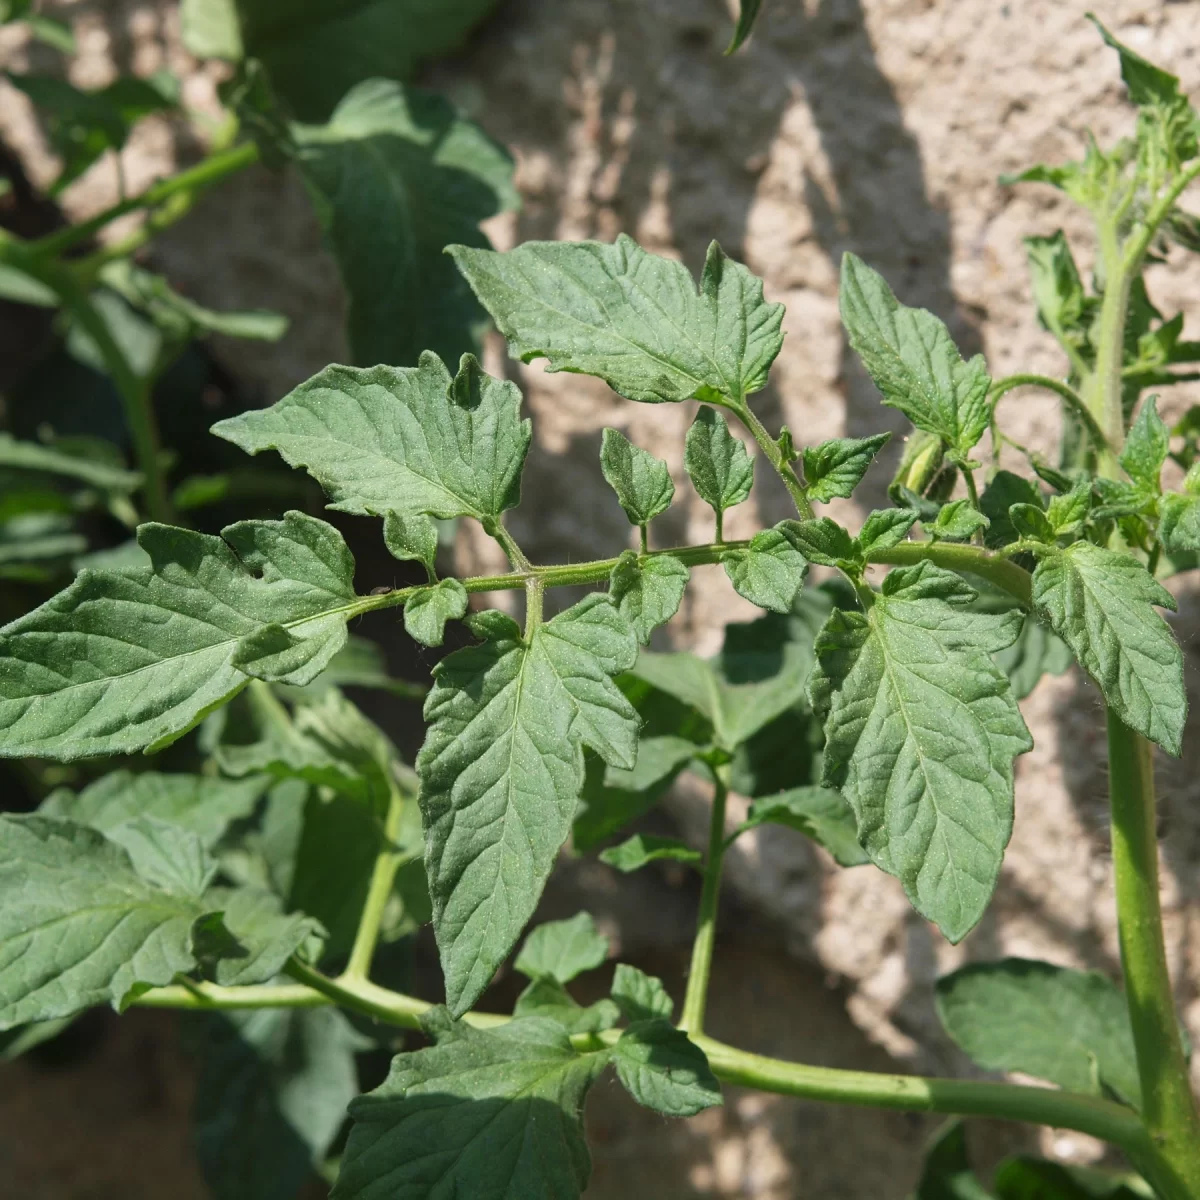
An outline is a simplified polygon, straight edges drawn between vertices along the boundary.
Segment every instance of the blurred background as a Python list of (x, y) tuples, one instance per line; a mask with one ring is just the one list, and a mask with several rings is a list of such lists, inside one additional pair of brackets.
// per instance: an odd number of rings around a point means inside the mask
[[(483, 230), (499, 250), (532, 238), (612, 240), (620, 231), (698, 271), (710, 239), (765, 279), (767, 298), (787, 304), (785, 347), (756, 406), (769, 426), (786, 422), (802, 442), (902, 428), (845, 350), (836, 305), (837, 260), (850, 249), (884, 274), (904, 303), (924, 305), (946, 320), (965, 353), (984, 351), (996, 376), (1018, 370), (1062, 374), (1056, 347), (1035, 321), (1021, 237), (1066, 228), (1083, 268), (1092, 254), (1083, 221), (1050, 189), (1000, 187), (1001, 173), (1078, 156), (1086, 129), (1110, 141), (1131, 127), (1116, 64), (1082, 14), (1090, 6), (1124, 42), (1200, 89), (1200, 6), (1189, 0), (767, 0), (751, 42), (724, 58), (735, 6), (720, 0), (501, 0), (475, 5), (479, 20), (455, 49), (411, 66), (411, 80), (444, 96), (513, 155), (520, 208), (485, 217)], [(1103, 720), (1095, 693), (1072, 673), (1046, 678), (1021, 706), (1039, 744), (1017, 764), (1017, 824), (995, 904), (963, 946), (948, 946), (911, 910), (896, 880), (871, 869), (840, 871), (804, 838), (775, 826), (740, 840), (733, 855), (710, 1006), (711, 1033), (765, 1053), (849, 1067), (958, 1074), (971, 1070), (938, 1028), (931, 1001), (933, 979), (963, 961), (1016, 954), (1117, 973), (1103, 789)], [(329, 362), (348, 361), (346, 293), (297, 169), (256, 166), (222, 183), (138, 259), (189, 301), (216, 309), (271, 310), (288, 318), (287, 332), (272, 343), (212, 335), (188, 343), (156, 382), (155, 399), (176, 482), (250, 466), (204, 431), (216, 419), (275, 400)], [(197, 1068), (170, 1014), (102, 1012), (0, 1070), (0, 1191), (32, 1200), (208, 1196), (190, 1132)], [(231, 68), (185, 50), (177, 0), (78, 0), (37, 6), (73, 32), (75, 52), (66, 55), (19, 24), (0, 26), (0, 69), (59, 76), (84, 89), (167, 70), (179, 81), (179, 108), (137, 122), (118, 158), (110, 150), (64, 188), (52, 132), (23, 89), (0, 78), (0, 225), (32, 237), (93, 214), (199, 157), (223, 120), (218, 90)], [(730, 1092), (725, 1108), (675, 1123), (634, 1108), (613, 1083), (599, 1085), (588, 1106), (594, 1170), (588, 1197), (905, 1197), (935, 1122)], [(513, 529), (530, 556), (545, 563), (617, 554), (630, 533), (599, 472), (600, 427), (611, 424), (682, 472), (682, 444), (693, 406), (638, 406), (618, 399), (598, 381), (512, 364), (488, 334), (484, 365), (522, 385), (536, 436)], [(105, 379), (77, 357), (46, 309), (0, 302), (0, 427), (22, 437), (123, 437), (119, 405)], [(544, 918), (591, 910), (623, 958), (681, 988), (697, 897), (681, 869), (648, 870), (621, 880), (593, 860), (565, 860), (545, 895)], [(1188, 745), (1181, 762), (1162, 760), (1168, 936), (1185, 1021), (1200, 1039), (1200, 749)], [(718, 568), (701, 569), (661, 644), (715, 652), (724, 624), (753, 615)], [(246, 479), (194, 517), (201, 528), (321, 502), (301, 478), (255, 459)], [(411, 581), (379, 543), (377, 522), (334, 516), (357, 556), (359, 591)], [(395, 676), (422, 679), (436, 655), (407, 641), (394, 614), (377, 613), (354, 630), (382, 645)], [(80, 769), (16, 766), (0, 768), (0, 804), (24, 810), (58, 783), (81, 784)], [(1151, 268), (1150, 289), (1164, 311), (1197, 311), (1200, 275), (1186, 260)], [(682, 781), (653, 820), (701, 845), (707, 821), (704, 789)], [(1032, 447), (1053, 443), (1057, 402), (1022, 395), (1011, 403), (1013, 435)], [(0, 618), (12, 619), (60, 586), (53, 577), (12, 571), (0, 579)], [(374, 694), (362, 704), (409, 753), (422, 737), (416, 705)], [(752, 501), (729, 515), (729, 537), (785, 516), (785, 496), (762, 477)], [(707, 539), (710, 513), (683, 487), (659, 538)], [(1015, 1127), (981, 1123), (971, 1133), (983, 1162), (1039, 1139)], [(462, 574), (496, 568), (495, 548), (460, 529), (451, 551)], [(902, 446), (894, 440), (862, 489), (862, 509), (881, 505)], [(1100, 1153), (1083, 1135), (1045, 1133), (1041, 1149), (1084, 1163)], [(1176, 628), (1192, 669), (1198, 652), (1194, 596)], [(1163, 407), (1168, 422), (1200, 397), (1197, 385), (1176, 389)], [(83, 529), (93, 549), (119, 540), (99, 517)], [(417, 935), (417, 975), (433, 970), (432, 939)]]

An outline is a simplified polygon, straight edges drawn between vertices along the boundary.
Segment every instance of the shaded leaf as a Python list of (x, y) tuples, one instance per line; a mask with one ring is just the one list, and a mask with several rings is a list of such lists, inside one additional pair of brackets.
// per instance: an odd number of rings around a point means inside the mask
[(624, 618), (630, 623), (641, 643), (646, 645), (654, 629), (670, 620), (678, 610), (689, 580), (689, 570), (678, 559), (670, 555), (640, 557), (632, 551), (624, 551), (610, 575), (610, 595)]
[(461, 619), (467, 613), (468, 597), (465, 587), (456, 579), (445, 579), (430, 587), (421, 589), (408, 598), (404, 607), (404, 623), (406, 632), (415, 640), (427, 646), (435, 647), (441, 645), (444, 639), (444, 628), (447, 621)]
[(565, 984), (582, 973), (600, 966), (607, 956), (608, 940), (597, 931), (590, 913), (582, 912), (571, 918), (540, 925), (529, 934), (514, 964), (514, 968), (532, 979), (552, 979)]
[(675, 839), (650, 835), (637, 834), (622, 843), (601, 852), (599, 856), (601, 861), (624, 873), (630, 873), (656, 861), (672, 861), (696, 865), (702, 860), (700, 852)]
[(635, 525), (644, 525), (667, 509), (674, 494), (674, 486), (666, 463), (634, 445), (615, 429), (605, 428), (602, 436), (601, 463), (604, 477), (613, 489), (629, 521)]
[(705, 1055), (685, 1034), (661, 1018), (636, 1022), (626, 1029), (612, 1049), (612, 1060), (621, 1083), (639, 1104), (670, 1116), (686, 1117), (722, 1103), (720, 1086), (708, 1065)]
[(559, 981), (550, 977), (540, 977), (533, 980), (518, 997), (513, 1012), (515, 1018), (538, 1017), (553, 1021), (570, 1034), (597, 1033), (613, 1027), (620, 1020), (620, 1010), (611, 999), (602, 999), (586, 1007), (579, 1005), (569, 994)]
[(806, 786), (756, 798), (751, 805), (742, 830), (752, 829), (764, 824), (780, 824), (799, 831), (826, 849), (840, 865), (848, 867), (865, 864), (871, 859), (859, 843), (854, 813), (843, 796), (833, 789), (815, 786)]
[(723, 559), (724, 568), (736, 591), (744, 598), (760, 607), (782, 614), (790, 613), (797, 594), (802, 586), (808, 569), (808, 562), (783, 532), (777, 529), (768, 529), (755, 534), (746, 550), (733, 551)]
[(938, 980), (936, 992), (937, 1011), (944, 1027), (957, 1044), (978, 1064), (990, 1070), (1020, 1071), (1077, 1092), (1098, 1092), (1097, 1080), (1137, 1107), (1141, 1092), (1128, 1013), (1123, 996), (1110, 980), (1096, 972), (1083, 972), (1033, 960), (1010, 958), (998, 962), (970, 964)]
[(626, 964), (617, 964), (614, 973), (611, 995), (625, 1017), (629, 1022), (648, 1021), (658, 1018), (670, 1021), (673, 1009), (673, 1003), (661, 980)]
[(702, 405), (685, 438), (685, 467), (699, 496), (719, 515), (728, 508), (744, 502), (749, 496), (753, 481), (753, 463), (743, 443), (731, 434), (725, 418), (713, 408)]

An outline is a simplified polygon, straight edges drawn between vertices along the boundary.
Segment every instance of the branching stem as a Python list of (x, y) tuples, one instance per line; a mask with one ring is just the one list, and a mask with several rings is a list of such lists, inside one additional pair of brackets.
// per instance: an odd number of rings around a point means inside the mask
[(780, 477), (788, 491), (800, 516), (807, 519), (813, 517), (813, 510), (803, 486), (790, 463), (786, 460), (778, 441), (771, 437), (770, 433), (753, 412), (743, 398), (740, 402), (729, 406), (751, 433), (765, 456)]

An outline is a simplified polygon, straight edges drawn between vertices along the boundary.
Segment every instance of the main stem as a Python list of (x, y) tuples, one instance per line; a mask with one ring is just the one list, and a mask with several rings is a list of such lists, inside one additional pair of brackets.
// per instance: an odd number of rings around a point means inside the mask
[(713, 769), (715, 788), (710, 821), (709, 844), (688, 981), (679, 1028), (694, 1034), (702, 1034), (715, 939), (720, 887), (725, 846), (725, 821), (728, 793), (728, 767), (723, 765)]
[(396, 873), (403, 857), (395, 845), (403, 810), (408, 798), (394, 779), (389, 778), (389, 802), (383, 828), (384, 844), (376, 858), (365, 903), (347, 965), (341, 977), (342, 982), (364, 980), (368, 978), (384, 912), (392, 891)]
[(1165, 1194), (1193, 1200), (1200, 1196), (1200, 1118), (1190, 1086), (1188, 1068), (1174, 1002), (1163, 935), (1158, 863), (1152, 745), (1108, 712), (1108, 738), (1112, 847), (1121, 955), (1142, 1093), (1142, 1115), (1165, 1169), (1166, 1180), (1158, 1184)]

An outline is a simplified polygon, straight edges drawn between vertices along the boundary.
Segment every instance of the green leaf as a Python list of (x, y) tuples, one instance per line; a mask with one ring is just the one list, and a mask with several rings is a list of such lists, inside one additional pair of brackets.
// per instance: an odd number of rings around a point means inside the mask
[(601, 861), (624, 873), (630, 873), (656, 861), (673, 861), (695, 865), (702, 861), (700, 852), (675, 839), (650, 835), (636, 834), (622, 843), (601, 852), (599, 856)]
[(236, 731), (242, 740), (236, 742), (222, 736), (213, 749), (214, 757), (222, 772), (241, 777), (261, 772), (279, 779), (295, 779), (334, 790), (383, 815), (396, 753), (387, 737), (336, 689), (329, 688), (316, 693), (310, 702), (297, 706), (294, 721), (270, 690), (255, 684), (238, 703)]
[(1200, 496), (1189, 494), (1166, 493), (1159, 500), (1159, 536), (1166, 551), (1170, 554), (1200, 551)]
[(831, 518), (823, 518), (784, 521), (777, 526), (809, 562), (827, 566), (836, 566), (840, 564), (853, 564), (859, 555), (855, 540), (843, 527)]
[(1095, 301), (1087, 296), (1069, 244), (1062, 229), (1046, 237), (1031, 236), (1024, 239), (1036, 306), (1041, 324), (1068, 350), (1083, 352), (1089, 345), (1091, 323)]
[(404, 607), (404, 623), (406, 632), (415, 640), (429, 647), (440, 646), (444, 639), (444, 628), (447, 621), (461, 619), (467, 613), (468, 597), (465, 587), (456, 579), (444, 579), (435, 585), (421, 589), (408, 598)]
[(317, 938), (322, 940), (325, 932), (319, 921), (301, 913), (285, 913), (279, 897), (264, 889), (246, 887), (234, 889), (214, 889), (205, 896), (205, 903), (220, 911), (225, 928), (237, 941), (237, 949), (230, 948), (216, 965), (215, 978), (220, 985), (241, 986), (268, 982), (279, 974), (291, 956)]
[(570, 1034), (598, 1033), (615, 1026), (620, 1018), (620, 1010), (611, 999), (603, 999), (586, 1007), (579, 1005), (569, 994), (560, 982), (551, 977), (535, 978), (518, 997), (513, 1013), (516, 1018), (538, 1017), (553, 1021)]
[(927, 526), (928, 534), (937, 539), (955, 541), (969, 541), (976, 532), (989, 526), (989, 520), (966, 499), (960, 499), (941, 506), (935, 521)]
[(353, 561), (340, 534), (325, 522), (291, 511), (281, 522), (247, 521), (226, 527), (220, 537), (154, 524), (139, 527), (139, 544), (151, 558), (151, 567), (82, 572), (68, 589), (0, 631), (0, 753), (10, 756), (36, 755), (69, 759), (89, 755), (131, 752), (172, 741), (245, 686), (247, 676), (235, 664), (244, 641), (269, 624), (286, 628), (294, 651), (310, 639), (316, 647), (303, 666), (287, 673), (292, 682), (312, 679), (345, 642), (345, 614), (353, 599)]
[(446, 1020), (435, 1026), (436, 1046), (396, 1056), (385, 1084), (351, 1103), (352, 1129), (331, 1200), (388, 1200), (399, 1195), (430, 1196), (438, 1194), (487, 1197), (491, 1200), (527, 1200), (531, 1197), (577, 1198), (586, 1186), (590, 1165), (580, 1119), (585, 1093), (608, 1059), (606, 1054), (580, 1055), (573, 1050), (564, 1029), (552, 1022), (529, 1017), (486, 1032)]
[(741, 503), (748, 498), (753, 484), (753, 463), (744, 444), (730, 433), (724, 417), (714, 409), (702, 405), (685, 438), (685, 467), (699, 496), (720, 516), (726, 509)]
[(1154, 1200), (1155, 1194), (1144, 1181), (1130, 1173), (1119, 1174), (1085, 1167), (1077, 1167), (1025, 1156), (1017, 1156), (1002, 1163), (996, 1173), (994, 1184), (999, 1200)]
[(868, 515), (857, 538), (859, 556), (865, 561), (872, 553), (879, 553), (902, 542), (918, 519), (919, 514), (911, 509), (897, 509), (875, 510)]
[(611, 995), (625, 1018), (631, 1022), (649, 1021), (657, 1018), (670, 1021), (674, 1005), (661, 980), (626, 964), (619, 964), (615, 967)]
[(434, 667), (435, 683), (424, 708), (429, 730), (418, 760), (426, 835), (426, 863), (434, 909), (434, 921), (451, 1009), (465, 1012), (485, 988), (531, 915), (559, 849), (568, 836), (584, 780), (583, 745), (588, 745), (613, 766), (634, 766), (638, 725), (635, 711), (611, 679), (634, 664), (637, 646), (633, 631), (605, 595), (594, 594), (535, 630), (527, 643), (502, 639), (455, 652)]
[(384, 540), (388, 550), (396, 558), (402, 561), (419, 561), (428, 571), (432, 571), (435, 565), (438, 546), (437, 528), (432, 519), (421, 513), (402, 514), (389, 510), (385, 515), (384, 528)]
[(762, 0), (739, 0), (739, 15), (732, 39), (725, 51), (725, 55), (731, 55), (741, 47), (750, 35), (762, 5)]
[(105, 285), (115, 291), (129, 304), (149, 317), (153, 323), (174, 339), (185, 341), (198, 334), (217, 334), (240, 339), (276, 342), (287, 332), (289, 322), (282, 314), (263, 310), (228, 311), (220, 312), (206, 308), (175, 292), (164, 277), (145, 270), (128, 259), (120, 259), (105, 266), (98, 277)]
[(199, 1067), (194, 1107), (196, 1153), (206, 1181), (218, 1200), (294, 1200), (330, 1149), (343, 1124), (347, 1106), (358, 1092), (354, 1054), (360, 1040), (344, 1016), (333, 1008), (281, 1009), (206, 1015), (189, 1027), (191, 1045)]
[(348, 294), (347, 332), (353, 357), (357, 364), (413, 364), (428, 349), (449, 362), (476, 348), (484, 313), (441, 250), (450, 242), (488, 246), (479, 223), (520, 203), (512, 183), (512, 163), (506, 151), (437, 95), (409, 90), (395, 82), (375, 77), (356, 86), (341, 101), (327, 124), (292, 126), (298, 161)]
[(949, 941), (959, 942), (980, 918), (992, 894), (1012, 827), (1013, 759), (1033, 744), (1004, 675), (988, 655), (1012, 643), (1020, 630), (1020, 613), (982, 614), (966, 608), (977, 594), (955, 575), (926, 563), (888, 573), (879, 596), (866, 614), (834, 611), (815, 644), (819, 661), (809, 685), (814, 709), (825, 717), (826, 743), (823, 783), (840, 789), (855, 812), (860, 841), (878, 867), (900, 879), (917, 912), (936, 922)]
[(629, 521), (635, 525), (644, 525), (667, 509), (674, 495), (674, 486), (666, 463), (631, 443), (617, 430), (605, 427), (602, 439), (601, 464), (604, 477), (613, 489)]
[(212, 849), (232, 822), (249, 817), (269, 783), (263, 778), (232, 780), (204, 776), (119, 770), (99, 778), (77, 794), (67, 789), (56, 790), (40, 805), (39, 814), (69, 820), (107, 834), (131, 821), (145, 817), (167, 822), (197, 835), (205, 846)]
[(1009, 515), (1013, 504), (1029, 504), (1040, 508), (1044, 506), (1043, 498), (1035, 483), (1004, 469), (996, 473), (980, 498), (980, 508), (990, 523), (985, 535), (985, 546), (993, 549), (1005, 546), (1017, 540), (1019, 535)]
[(212, 431), (251, 454), (276, 449), (289, 465), (305, 467), (332, 499), (331, 507), (345, 512), (383, 516), (393, 511), (405, 516), (427, 513), (442, 518), (465, 516), (494, 518), (520, 502), (520, 475), (531, 434), (529, 422), (519, 419), (521, 396), (515, 385), (486, 375), (472, 356), (465, 356), (453, 379), (437, 355), (426, 353), (417, 368), (327, 368), (268, 409), (250, 411), (216, 424)]
[(1019, 503), (1011, 506), (1008, 516), (1014, 529), (1021, 539), (1036, 541), (1054, 547), (1056, 540), (1056, 532), (1047, 515), (1039, 505)]
[(1051, 497), (1046, 509), (1046, 516), (1056, 535), (1060, 536), (1076, 533), (1080, 530), (1087, 519), (1091, 510), (1092, 498), (1092, 481), (1085, 478), (1065, 493)]
[(1033, 602), (1036, 609), (1073, 651), (1077, 660), (1093, 679), (1113, 712), (1127, 725), (1178, 756), (1187, 709), (1181, 651), (1168, 625), (1152, 606), (1176, 609), (1173, 597), (1132, 556), (1111, 551), (1084, 541), (1043, 556), (1033, 575)]
[(0, 1029), (63, 1017), (106, 1002), (121, 1010), (144, 988), (164, 985), (195, 967), (194, 937), (200, 919), (210, 912), (194, 896), (173, 894), (139, 877), (125, 851), (93, 830), (67, 822), (39, 817), (0, 816), (0, 893), (8, 899), (0, 909)]
[(1030, 695), (1044, 674), (1061, 675), (1073, 664), (1074, 656), (1065, 642), (1030, 614), (1024, 620), (1020, 635), (1011, 645), (993, 656), (996, 663), (1008, 676), (1014, 697), (1020, 701)]
[(552, 979), (564, 984), (582, 973), (602, 965), (608, 953), (608, 939), (599, 934), (590, 913), (582, 912), (569, 919), (547, 923), (537, 927), (529, 934), (514, 964), (514, 968), (531, 979)]
[(782, 345), (782, 305), (765, 303), (761, 281), (742, 266), (728, 259), (714, 241), (708, 249), (699, 290), (682, 263), (650, 254), (622, 233), (614, 243), (527, 242), (504, 254), (455, 246), (447, 249), (509, 343), (510, 354), (525, 362), (541, 357), (549, 359), (547, 371), (567, 371), (598, 376), (627, 399), (652, 403), (696, 399), (737, 403), (765, 386), (769, 369)]
[(239, 61), (243, 56), (242, 38), (235, 0), (180, 0), (180, 31), (184, 47), (197, 58), (218, 58), (233, 62)]
[(134, 124), (144, 116), (175, 107), (178, 101), (178, 82), (165, 71), (144, 79), (122, 75), (104, 88), (85, 92), (60, 77), (36, 74), (17, 74), (8, 72), (8, 82), (27, 96), (38, 109), (52, 148), (63, 160), (62, 171), (50, 189), (52, 195), (57, 195), (92, 166), (107, 150), (122, 150)]
[(849, 498), (882, 448), (892, 438), (889, 432), (865, 438), (842, 438), (826, 441), (812, 447), (805, 447), (802, 452), (803, 468), (807, 499), (816, 502), (827, 502), (837, 497)]
[(0, 433), (0, 467), (42, 472), (74, 478), (100, 490), (129, 493), (141, 486), (144, 477), (138, 472), (128, 471), (99, 460), (66, 453), (60, 450), (14, 439), (8, 434)]
[(1086, 13), (1086, 17), (1096, 26), (1106, 44), (1119, 53), (1122, 78), (1128, 88), (1131, 101), (1137, 106), (1168, 105), (1180, 97), (1178, 78), (1155, 66), (1113, 37), (1101, 21), (1093, 13)]
[(755, 534), (746, 550), (731, 551), (722, 561), (726, 572), (737, 593), (752, 603), (774, 612), (784, 614), (791, 611), (796, 596), (803, 584), (808, 568), (807, 561), (780, 529), (768, 529)]
[(621, 554), (610, 576), (610, 595), (622, 615), (632, 626), (640, 643), (646, 644), (655, 628), (669, 621), (677, 612), (688, 584), (689, 570), (678, 559), (670, 555), (640, 557), (631, 550)]
[(961, 1121), (954, 1120), (940, 1130), (927, 1150), (920, 1180), (910, 1200), (993, 1200), (992, 1196), (978, 1181), (971, 1168), (967, 1152), (965, 1128)]
[(840, 297), (842, 319), (850, 341), (888, 404), (904, 412), (916, 427), (939, 436), (961, 462), (965, 460), (988, 426), (990, 414), (988, 395), (991, 381), (982, 355), (964, 362), (943, 322), (928, 311), (901, 306), (882, 277), (849, 252), (843, 256)]
[(1127, 436), (1125, 445), (1119, 456), (1119, 463), (1136, 486), (1153, 494), (1160, 492), (1160, 474), (1170, 448), (1170, 431), (1157, 412), (1157, 397), (1151, 395), (1144, 403)]
[(495, 0), (308, 0), (300, 7), (285, 0), (237, 0), (244, 25), (247, 52), (263, 61), (275, 89), (302, 120), (325, 120), (341, 98), (357, 83), (374, 78), (407, 81), (424, 61), (442, 56), (458, 48), (472, 28), (495, 6)]
[(1137, 1107), (1141, 1094), (1130, 1024), (1123, 996), (1109, 979), (1095, 972), (1082, 972), (1033, 960), (1010, 958), (993, 963), (970, 964), (937, 981), (936, 1006), (943, 1026), (956, 1043), (978, 1064), (990, 1070), (1019, 1071), (1078, 1092), (1100, 1092), (1097, 1081)]
[(850, 867), (867, 863), (871, 859), (859, 843), (854, 814), (844, 797), (833, 789), (816, 786), (806, 786), (754, 799), (741, 830), (752, 829), (764, 824), (778, 824), (797, 830), (826, 849), (841, 866)]
[(134, 870), (142, 879), (178, 896), (199, 899), (216, 874), (217, 864), (197, 835), (180, 827), (152, 817), (138, 817), (114, 828), (106, 834), (109, 840), (123, 848), (128, 854)]
[(612, 1060), (621, 1083), (639, 1104), (669, 1116), (686, 1117), (722, 1103), (720, 1085), (710, 1069), (705, 1055), (688, 1037), (686, 1033), (671, 1026), (668, 1021), (660, 1018), (633, 1023), (623, 1034), (612, 1049)]
[(730, 752), (804, 698), (806, 681), (814, 661), (810, 631), (803, 619), (772, 614), (753, 622), (728, 624), (722, 654), (708, 662), (686, 653), (660, 654), (642, 650), (633, 671), (638, 677), (695, 709), (712, 723), (716, 742)]

